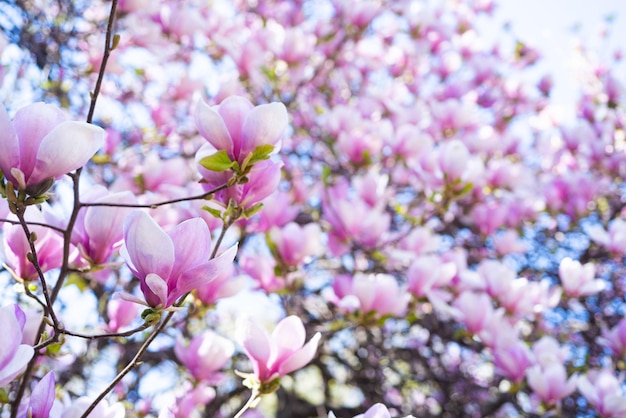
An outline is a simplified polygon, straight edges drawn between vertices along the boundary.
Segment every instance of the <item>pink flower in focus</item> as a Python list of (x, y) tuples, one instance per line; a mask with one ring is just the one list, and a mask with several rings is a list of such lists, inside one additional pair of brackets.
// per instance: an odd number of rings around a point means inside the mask
[(179, 297), (209, 282), (222, 273), (234, 259), (237, 249), (235, 245), (216, 258), (209, 260), (211, 252), (211, 234), (205, 222), (198, 217), (181, 223), (168, 234), (144, 211), (134, 211), (127, 217), (124, 227), (124, 243), (121, 253), (132, 272), (140, 281), (140, 286), (148, 306), (159, 309), (169, 308)]
[(101, 127), (81, 122), (67, 121), (63, 112), (55, 106), (42, 103), (34, 103), (19, 110), (12, 122), (4, 107), (0, 105), (0, 131), (4, 133), (0, 138), (0, 169), (8, 181), (12, 182), (17, 189), (24, 190), (29, 194), (38, 195), (46, 191), (45, 183), (84, 165), (105, 142), (105, 132)]
[(322, 334), (316, 333), (305, 345), (306, 333), (302, 320), (295, 316), (290, 316), (280, 321), (271, 334), (258, 322), (250, 318), (239, 328), (240, 334), (239, 338), (244, 349), (253, 364), (254, 376), (261, 383), (266, 383), (299, 369), (303, 367), (311, 361), (315, 354)]
[(195, 113), (195, 121), (200, 134), (217, 150), (224, 150), (232, 161), (236, 161), (241, 165), (249, 154), (253, 152), (259, 145), (277, 145), (286, 131), (288, 123), (288, 115), (284, 105), (277, 102), (255, 106), (245, 98), (237, 96), (229, 96), (217, 106), (211, 107), (201, 100), (198, 104)]
[(223, 368), (233, 355), (235, 348), (233, 343), (229, 340), (209, 330), (208, 330), (196, 336), (186, 345), (178, 338), (174, 347), (174, 351), (177, 357), (181, 362), (191, 373), (196, 380), (201, 380), (211, 384), (218, 384), (224, 376), (218, 371)]

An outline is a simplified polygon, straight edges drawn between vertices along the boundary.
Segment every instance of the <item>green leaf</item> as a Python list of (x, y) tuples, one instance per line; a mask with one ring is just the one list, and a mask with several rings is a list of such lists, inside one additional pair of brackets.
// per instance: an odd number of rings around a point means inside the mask
[(256, 147), (252, 154), (249, 154), (244, 161), (242, 165), (242, 170), (249, 169), (256, 163), (260, 161), (267, 160), (272, 152), (274, 151), (275, 147), (270, 144), (263, 144), (265, 145), (260, 145)]
[(200, 160), (199, 164), (208, 170), (218, 172), (222, 172), (227, 170), (233, 167), (234, 163), (230, 159), (227, 154), (225, 150), (221, 150), (217, 152)]
[(251, 217), (262, 209), (263, 205), (262, 203), (258, 203), (250, 207), (245, 209), (243, 214), (246, 219), (250, 218)]
[(202, 210), (204, 210), (208, 212), (216, 218), (218, 219), (222, 219), (222, 213), (219, 209), (210, 207), (205, 205), (205, 206), (202, 207)]

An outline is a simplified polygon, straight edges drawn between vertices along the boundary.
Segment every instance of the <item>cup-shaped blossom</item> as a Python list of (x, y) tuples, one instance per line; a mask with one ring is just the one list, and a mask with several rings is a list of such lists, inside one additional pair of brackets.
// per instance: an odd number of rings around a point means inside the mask
[(368, 274), (358, 273), (353, 276), (342, 275), (335, 278), (333, 285), (333, 289), (338, 306), (342, 309), (349, 312), (357, 311), (364, 315), (382, 316), (387, 315), (399, 316), (403, 315), (406, 310), (410, 296), (408, 292), (399, 286), (396, 280), (393, 276), (384, 274)]
[(571, 376), (568, 380), (565, 368), (562, 363), (552, 363), (544, 367), (538, 365), (534, 366), (527, 370), (527, 380), (529, 385), (535, 394), (545, 403), (551, 405), (555, 404), (565, 397), (570, 395), (576, 388), (577, 376)]
[(579, 378), (577, 386), (580, 392), (590, 404), (594, 406), (602, 417), (622, 417), (626, 416), (626, 393), (624, 392), (622, 379), (616, 377), (612, 368), (607, 367), (600, 370), (592, 370), (588, 371), (587, 375)]
[(321, 230), (319, 225), (315, 223), (310, 223), (302, 227), (294, 222), (290, 222), (281, 229), (273, 228), (270, 232), (270, 238), (275, 245), (277, 252), (284, 263), (290, 266), (296, 266), (307, 261), (310, 257), (318, 255), (322, 252), (321, 237)]
[(196, 380), (204, 381), (210, 384), (218, 384), (223, 376), (219, 371), (224, 367), (234, 354), (235, 346), (231, 341), (219, 335), (212, 331), (208, 330), (196, 336), (186, 345), (182, 340), (178, 339), (174, 347), (174, 351), (177, 357), (190, 372)]
[(532, 366), (534, 361), (533, 354), (524, 342), (520, 340), (513, 339), (501, 341), (494, 349), (494, 363), (499, 372), (506, 377), (517, 383), (521, 381), (524, 377), (528, 368)]
[(30, 194), (39, 195), (46, 191), (46, 185), (49, 181), (84, 165), (105, 142), (105, 133), (102, 128), (82, 122), (67, 121), (63, 112), (57, 106), (41, 103), (35, 103), (18, 110), (12, 122), (4, 107), (0, 105), (0, 129), (3, 133), (0, 139), (0, 168), (7, 180), (13, 183), (15, 187)]
[[(34, 266), (28, 259), (27, 254), (31, 253), (30, 244), (23, 230), (21, 225), (6, 223), (3, 228), (4, 232), (5, 255), (7, 263), (12, 269), (15, 276), (24, 280), (35, 280), (38, 274)], [(51, 229), (40, 225), (29, 225), (30, 232), (35, 234), (37, 238), (33, 244), (37, 253), (37, 260), (42, 273), (61, 266), (63, 254), (63, 242), (62, 238), (58, 233)], [(40, 211), (34, 209), (26, 211), (24, 217), (27, 222), (31, 222), (46, 223), (44, 217)], [(14, 215), (10, 215), (9, 219), (16, 219)]]
[(604, 287), (604, 282), (598, 279), (594, 279), (595, 273), (595, 266), (591, 263), (582, 264), (578, 261), (567, 257), (562, 260), (559, 266), (559, 275), (564, 291), (567, 296), (574, 297), (586, 296), (600, 292)]
[(271, 334), (259, 322), (249, 317), (239, 329), (239, 338), (246, 354), (253, 363), (254, 377), (260, 384), (267, 384), (278, 378), (301, 368), (308, 364), (314, 358), (321, 335), (318, 331), (306, 344), (306, 333), (303, 323), (297, 316), (289, 316), (279, 322)]
[(288, 123), (288, 116), (285, 106), (281, 103), (276, 102), (255, 106), (245, 98), (237, 96), (229, 96), (217, 106), (211, 107), (203, 101), (198, 102), (195, 112), (195, 120), (199, 133), (218, 151), (225, 151), (231, 161), (235, 161), (242, 165), (247, 157), (258, 147), (264, 145), (276, 146), (280, 141), (286, 130)]
[(107, 305), (107, 314), (109, 321), (106, 326), (107, 330), (113, 332), (117, 332), (121, 329), (131, 324), (138, 316), (138, 305), (132, 302), (122, 299), (112, 298)]
[(124, 243), (121, 252), (133, 274), (140, 280), (140, 287), (148, 306), (158, 309), (168, 308), (179, 298), (189, 292), (209, 282), (222, 273), (234, 259), (237, 249), (235, 245), (216, 258), (209, 260), (211, 252), (211, 235), (206, 223), (200, 218), (190, 219), (176, 226), (170, 233), (166, 233), (148, 214), (142, 211), (134, 211), (127, 217), (124, 227)]
[(24, 370), (33, 356), (34, 352), (33, 347), (26, 344), (22, 344), (23, 335), (23, 331), (26, 321), (26, 316), (22, 310), (16, 305), (8, 305), (0, 309), (0, 324), (2, 324), (2, 331), (3, 337), (0, 341), (0, 387), (7, 385)]
[[(124, 221), (133, 208), (106, 206), (92, 206), (80, 211), (72, 233), (71, 241), (78, 249), (83, 257), (90, 262), (97, 265), (105, 263), (114, 251), (121, 244)], [(98, 190), (98, 195), (93, 197), (93, 203), (128, 204), (138, 203), (135, 196), (129, 191), (109, 194), (104, 190)]]

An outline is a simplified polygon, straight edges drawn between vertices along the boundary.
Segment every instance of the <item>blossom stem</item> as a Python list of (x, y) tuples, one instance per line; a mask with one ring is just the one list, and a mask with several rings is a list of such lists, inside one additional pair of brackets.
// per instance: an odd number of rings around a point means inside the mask
[(259, 402), (260, 398), (260, 393), (257, 387), (253, 387), (250, 397), (246, 403), (244, 405), (234, 417), (235, 418), (239, 418), (249, 409), (254, 407)]

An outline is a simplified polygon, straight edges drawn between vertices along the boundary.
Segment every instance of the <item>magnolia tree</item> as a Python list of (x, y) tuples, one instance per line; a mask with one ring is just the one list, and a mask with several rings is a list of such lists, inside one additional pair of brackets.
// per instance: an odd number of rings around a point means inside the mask
[(0, 135), (2, 262), (0, 309), (0, 417), (348, 417), (431, 416), (454, 417), (577, 416), (626, 417), (624, 296), (626, 289), (626, 142), (623, 86), (611, 71), (617, 61), (601, 61), (580, 47), (578, 100), (567, 123), (557, 118), (551, 96), (552, 76), (536, 76), (541, 53), (507, 33), (495, 41), (481, 36), (480, 21), (488, 21), (496, 6), (489, 0), (419, 1), (415, 0), (179, 1), (126, 0), (86, 1), (8, 1), (0, 6), (2, 28)]

